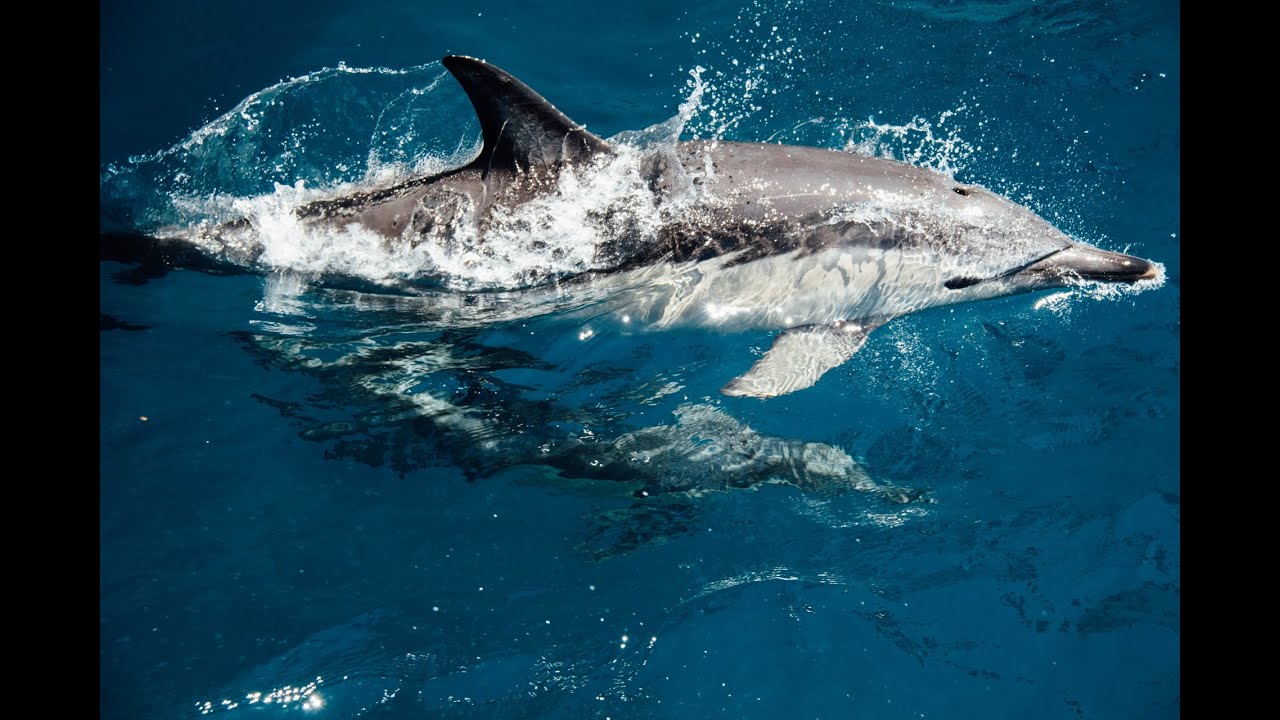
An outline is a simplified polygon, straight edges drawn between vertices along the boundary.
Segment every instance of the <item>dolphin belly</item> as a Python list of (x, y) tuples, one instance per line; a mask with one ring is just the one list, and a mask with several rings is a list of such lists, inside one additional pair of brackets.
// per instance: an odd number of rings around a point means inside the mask
[[(668, 272), (668, 277), (680, 277), (670, 284), (671, 294), (649, 318), (653, 329), (688, 327), (719, 329), (727, 332), (764, 329), (773, 330), (872, 318), (886, 319), (945, 302), (947, 298), (938, 291), (940, 271), (934, 262), (908, 249), (884, 249), (850, 246), (828, 248), (812, 254), (799, 250), (736, 264), (732, 255)], [(635, 317), (646, 317), (644, 312), (634, 312)]]

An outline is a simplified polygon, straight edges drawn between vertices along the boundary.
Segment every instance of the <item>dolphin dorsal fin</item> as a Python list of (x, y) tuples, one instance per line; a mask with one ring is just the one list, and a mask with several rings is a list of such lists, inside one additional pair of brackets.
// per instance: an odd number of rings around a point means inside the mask
[(606, 152), (610, 149), (604, 141), (567, 117), (524, 83), (502, 70), (486, 62), (466, 56), (446, 56), (442, 62), (462, 86), (472, 103), (481, 125), (484, 147), (474, 164), (488, 171), (497, 168), (522, 171), (541, 166), (552, 166), (585, 158), (597, 152)]

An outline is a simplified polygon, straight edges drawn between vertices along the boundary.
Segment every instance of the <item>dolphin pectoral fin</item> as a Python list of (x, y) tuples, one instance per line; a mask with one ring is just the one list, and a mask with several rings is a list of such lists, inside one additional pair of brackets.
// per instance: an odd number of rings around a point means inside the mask
[(825, 326), (806, 326), (787, 330), (778, 336), (763, 358), (756, 362), (748, 372), (736, 378), (721, 390), (725, 395), (765, 398), (783, 395), (812, 386), (826, 372), (848, 360), (864, 345), (869, 334), (879, 324), (864, 324), (844, 322)]

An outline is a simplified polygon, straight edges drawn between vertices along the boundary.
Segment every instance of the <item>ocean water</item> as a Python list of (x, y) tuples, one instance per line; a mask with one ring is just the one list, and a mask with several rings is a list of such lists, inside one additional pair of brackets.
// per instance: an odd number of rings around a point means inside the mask
[[(101, 266), (100, 699), (104, 719), (222, 716), (528, 718), (1166, 718), (1180, 715), (1180, 464), (1179, 9), (1177, 3), (977, 1), (645, 3), (117, 3), (101, 9), (101, 227), (152, 232), (249, 213), (269, 229), (266, 270), (156, 268), (106, 260)], [(771, 345), (772, 332), (599, 333), (566, 310), (516, 318), (491, 288), (530, 272), (558, 275), (580, 268), (586, 205), (571, 195), (547, 211), (563, 221), (538, 237), (558, 251), (553, 259), (516, 231), (446, 267), (417, 298), (384, 288), (432, 259), (343, 237), (301, 236), (286, 220), (298, 202), (457, 164), (475, 151), (480, 131), (465, 96), (438, 62), (448, 52), (484, 57), (515, 74), (575, 120), (620, 143), (700, 138), (783, 142), (885, 156), (948, 172), (1022, 202), (1076, 238), (1161, 262), (1165, 282), (1137, 293), (1078, 288), (954, 306), (899, 318), (873, 333), (865, 348), (810, 389), (764, 401), (718, 393)], [(627, 188), (586, 184), (580, 199)], [(792, 458), (782, 474), (768, 457)]]

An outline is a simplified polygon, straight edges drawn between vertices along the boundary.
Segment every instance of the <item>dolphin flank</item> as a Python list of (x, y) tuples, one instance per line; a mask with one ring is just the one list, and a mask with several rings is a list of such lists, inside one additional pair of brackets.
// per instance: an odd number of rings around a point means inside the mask
[[(1076, 242), (1030, 210), (978, 186), (961, 184), (941, 173), (895, 161), (818, 148), (742, 142), (690, 141), (649, 151), (636, 166), (653, 215), (644, 223), (613, 207), (599, 213), (598, 244), (589, 263), (561, 278), (531, 274), (490, 296), (511, 304), (506, 318), (546, 311), (544, 298), (575, 294), (592, 299), (591, 322), (611, 320), (633, 332), (693, 326), (724, 331), (780, 330), (767, 354), (721, 390), (727, 395), (767, 398), (808, 388), (863, 347), (870, 333), (893, 318), (933, 307), (1066, 286), (1082, 281), (1129, 284), (1160, 277), (1153, 262)], [(496, 231), (510, 231), (512, 213), (562, 192), (562, 176), (601, 169), (622, 152), (571, 120), (517, 78), (482, 60), (452, 55), (442, 61), (470, 98), (481, 127), (484, 148), (465, 166), (387, 187), (311, 202), (295, 210), (299, 225), (356, 230), (389, 244), (450, 246), (468, 238), (481, 245)], [(238, 220), (185, 237), (180, 233), (157, 243), (215, 251), (216, 264), (266, 270), (252, 221)], [(192, 253), (171, 249), (159, 252), (134, 236), (102, 237), (103, 259), (136, 259), (145, 263), (181, 261)]]

